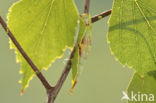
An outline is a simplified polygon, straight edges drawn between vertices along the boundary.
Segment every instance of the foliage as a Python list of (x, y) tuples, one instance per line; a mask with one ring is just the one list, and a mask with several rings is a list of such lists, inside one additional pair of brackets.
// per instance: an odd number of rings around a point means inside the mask
[[(144, 93), (142, 94), (146, 93), (148, 97), (150, 94), (156, 95), (156, 87), (155, 89), (156, 85), (156, 71), (153, 71), (149, 73), (144, 76), (145, 77), (139, 77), (141, 76), (137, 73), (135, 73), (133, 78), (129, 86), (128, 91), (128, 95), (131, 96), (131, 94), (132, 90), (135, 94), (141, 93), (139, 94)], [(130, 101), (127, 103), (138, 103), (138, 101)], [(147, 103), (147, 101), (143, 101), (140, 103)], [(141, 98), (145, 100), (147, 98), (143, 97), (145, 98)], [(155, 102), (151, 102), (149, 103), (153, 103)], [(139, 96), (135, 97), (138, 98), (138, 97)]]
[[(58, 58), (62, 57), (64, 51), (67, 47), (72, 48), (74, 43), (75, 35), (77, 27), (78, 15), (78, 13), (75, 6), (73, 2), (73, 0), (48, 0), (44, 1), (38, 0), (21, 0), (14, 4), (10, 9), (10, 11), (8, 15), (8, 26), (16, 38), (28, 55), (32, 60), (38, 67), (41, 71), (43, 69), (47, 70), (50, 64), (56, 60), (56, 58)], [(25, 90), (28, 86), (29, 81), (31, 80), (34, 74), (35, 74), (31, 68), (22, 56), (17, 49), (16, 49), (17, 59), (17, 61), (21, 62), (21, 68), (20, 73), (24, 74), (24, 75), (21, 81), (22, 86), (22, 90)], [(14, 45), (15, 44), (11, 43), (11, 48), (16, 48)]]
[(156, 2), (149, 2), (146, 0), (139, 1), (129, 0), (130, 1), (115, 0), (114, 3), (112, 15), (110, 20), (109, 23), (108, 40), (112, 51), (118, 60), (124, 65), (126, 65), (126, 64), (130, 67), (134, 68), (139, 74), (143, 76), (146, 73), (153, 70), (156, 70), (156, 34), (155, 29), (156, 31), (156, 25), (155, 12), (151, 10), (156, 9), (155, 5), (153, 4), (156, 4)]
[(79, 32), (77, 37), (76, 46), (76, 51), (72, 60), (72, 85), (71, 92), (74, 88), (76, 83), (77, 83), (77, 79), (79, 74), (80, 64), (81, 59), (85, 58), (88, 54), (89, 50), (90, 52), (91, 41), (92, 31), (91, 33), (91, 28), (92, 22), (91, 24), (91, 19), (90, 15), (84, 14), (80, 16), (80, 23)]
[[(110, 43), (110, 47), (112, 52), (115, 56), (117, 60), (119, 60), (122, 65), (127, 65), (132, 68), (134, 68), (136, 72), (133, 79), (132, 80), (130, 86), (129, 84), (128, 92), (133, 91), (137, 92), (138, 91), (148, 93), (146, 92), (156, 93), (156, 91), (154, 88), (156, 81), (153, 77), (154, 76), (155, 78), (156, 72), (156, 61), (156, 19), (155, 15), (156, 11), (156, 1), (154, 0), (149, 0), (151, 1), (145, 0), (114, 0), (114, 3), (111, 17), (109, 22), (108, 41)], [(149, 75), (151, 72), (153, 76)]]
[[(73, 0), (48, 0), (44, 1), (32, 0), (21, 0), (14, 4), (10, 9), (8, 16), (8, 26), (16, 38), (28, 55), (41, 71), (43, 69), (47, 70), (50, 64), (56, 60), (56, 58), (61, 58), (65, 49), (68, 48), (75, 48), (75, 53), (72, 59), (72, 82), (73, 86), (75, 85), (77, 78), (79, 70), (79, 64), (81, 56), (81, 52), (86, 52), (82, 50), (84, 45), (83, 43), (86, 38), (86, 33), (91, 31), (91, 22), (89, 22), (90, 25), (88, 26), (86, 21), (92, 21), (88, 13), (87, 19), (83, 14), (80, 18)], [(109, 22), (108, 39), (108, 43), (110, 44), (110, 48), (115, 57), (123, 66), (127, 65), (131, 68), (135, 68), (135, 73), (133, 78), (128, 88), (128, 94), (132, 91), (137, 92), (137, 91), (149, 93), (152, 92), (156, 95), (156, 89), (154, 88), (156, 85), (156, 21), (156, 0), (114, 0), (112, 12)], [(24, 75), (21, 81), (23, 91), (27, 88), (30, 80), (33, 76), (35, 74), (29, 65), (16, 48), (12, 42), (10, 42), (10, 47), (15, 49), (17, 56), (17, 61), (21, 62), (21, 68), (20, 73), (24, 74)], [(78, 35), (75, 34), (78, 29)], [(97, 18), (101, 19), (102, 15)], [(87, 41), (88, 44), (91, 41)], [(78, 21), (80, 22), (78, 25)]]
[(77, 43), (76, 46), (76, 51), (72, 60), (72, 85), (73, 83), (73, 86), (76, 81), (76, 79), (78, 75), (79, 64), (80, 58), (80, 53), (81, 51), (80, 46), (83, 38), (86, 32), (86, 25), (83, 19), (81, 17), (80, 20), (80, 29), (78, 34), (78, 38), (76, 42)]

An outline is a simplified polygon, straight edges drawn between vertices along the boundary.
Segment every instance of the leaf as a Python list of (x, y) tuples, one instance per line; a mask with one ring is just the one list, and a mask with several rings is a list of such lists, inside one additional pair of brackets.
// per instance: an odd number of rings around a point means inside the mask
[[(81, 15), (80, 19), (80, 23), (79, 27), (80, 26), (78, 35), (76, 44), (76, 48), (74, 56), (72, 60), (72, 87), (70, 91), (72, 92), (73, 91), (75, 86), (77, 82), (77, 80), (79, 73), (80, 64), (81, 58), (86, 54), (84, 53), (88, 53), (90, 51), (88, 50), (88, 51), (84, 49), (89, 49), (88, 48), (90, 49), (90, 38), (92, 33), (91, 32), (91, 19), (90, 15), (82, 14), (84, 15)], [(86, 25), (88, 21), (89, 25)]]
[[(130, 103), (154, 103), (156, 102), (149, 102), (152, 101), (153, 99), (151, 95), (156, 95), (156, 87), (155, 89), (156, 85), (156, 71), (152, 71), (148, 73), (143, 77), (142, 77), (137, 73), (135, 73), (130, 85), (129, 84), (128, 93), (129, 97), (131, 97), (133, 91), (133, 94), (137, 94), (136, 96), (136, 100), (138, 101), (132, 100), (127, 102)], [(148, 102), (147, 100), (146, 102), (146, 98), (145, 96), (143, 97), (142, 98), (142, 94), (146, 94)], [(150, 101), (149, 100), (150, 98)], [(140, 102), (139, 101), (140, 99)]]
[[(11, 7), (8, 16), (8, 26), (14, 35), (28, 55), (41, 71), (43, 69), (47, 70), (51, 63), (55, 61), (57, 57), (58, 58), (62, 57), (64, 50), (68, 47), (72, 48), (74, 43), (76, 28), (77, 30), (78, 13), (74, 3), (73, 0), (20, 0)], [(34, 75), (35, 74), (31, 68), (13, 44), (11, 41), (10, 46), (11, 48), (15, 48), (16, 50), (17, 57), (17, 61), (21, 62), (21, 68), (20, 73), (22, 73), (23, 77), (21, 81), (22, 87), (22, 91), (24, 91), (28, 86), (30, 81)]]
[(86, 32), (86, 25), (82, 18), (80, 18), (80, 26), (78, 35), (76, 48), (74, 56), (72, 60), (72, 85), (75, 85), (73, 84), (77, 81), (76, 80), (78, 73), (79, 66), (80, 56), (80, 51), (82, 50), (79, 50), (80, 48), (81, 43), (84, 36)]
[(121, 64), (126, 65), (126, 63), (129, 67), (133, 67), (138, 73), (139, 74), (143, 76), (146, 73), (153, 70), (156, 70), (156, 14), (156, 1), (154, 0), (114, 0), (114, 3), (111, 17), (109, 21), (108, 41), (110, 44), (111, 51), (120, 62)]

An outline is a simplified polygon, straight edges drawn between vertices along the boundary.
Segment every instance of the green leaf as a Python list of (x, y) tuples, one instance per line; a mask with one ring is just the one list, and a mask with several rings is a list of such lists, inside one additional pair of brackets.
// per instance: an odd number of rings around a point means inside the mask
[[(87, 55), (89, 51), (91, 46), (90, 41), (91, 43), (91, 34), (92, 36), (91, 27), (91, 19), (90, 15), (86, 14), (84, 14), (80, 16), (80, 23), (79, 32), (77, 38), (76, 47), (74, 56), (72, 60), (72, 87), (70, 91), (72, 92), (77, 82), (77, 79), (79, 75), (80, 67), (80, 62), (83, 57), (83, 56), (87, 56)], [(89, 25), (86, 24), (89, 23)]]
[(85, 35), (87, 27), (86, 29), (86, 25), (83, 19), (81, 17), (80, 20), (80, 26), (78, 35), (77, 40), (76, 48), (74, 56), (72, 60), (72, 85), (74, 85), (76, 81), (76, 79), (78, 75), (79, 64), (80, 58), (80, 54), (81, 50), (79, 50), (81, 47), (80, 48), (82, 40)]
[[(153, 100), (153, 96), (151, 95), (156, 95), (156, 87), (155, 89), (156, 85), (156, 71), (152, 71), (150, 72), (143, 77), (142, 77), (137, 73), (136, 72), (132, 80), (130, 86), (129, 84), (128, 93), (128, 94), (131, 99), (132, 93), (133, 91), (133, 94), (136, 94), (136, 97), (135, 97), (137, 101), (133, 100), (127, 102), (130, 103), (154, 103), (156, 102), (149, 102), (152, 101)], [(146, 94), (146, 96), (145, 98), (145, 96), (143, 97), (142, 98), (142, 94)], [(146, 102), (146, 98), (147, 97), (148, 102), (147, 100)], [(149, 100), (150, 98), (150, 101)]]
[[(58, 58), (62, 57), (64, 50), (68, 47), (72, 48), (74, 43), (76, 28), (77, 30), (78, 13), (74, 3), (73, 0), (20, 0), (11, 7), (8, 16), (8, 26), (14, 35), (28, 55), (41, 71), (43, 69), (47, 70), (51, 63), (55, 61), (57, 57)], [(29, 82), (32, 78), (34, 74), (35, 74), (31, 68), (25, 60), (21, 55), (17, 49), (16, 49), (17, 59), (17, 60), (21, 62), (21, 68), (20, 72), (24, 75), (21, 81), (23, 92), (28, 86)], [(12, 43), (11, 41), (11, 48), (16, 48)]]
[(154, 70), (156, 70), (156, 14), (156, 0), (114, 0), (114, 3), (111, 17), (109, 21), (109, 23), (108, 42), (110, 43), (110, 47), (112, 52), (115, 56), (121, 63), (121, 64), (126, 65), (126, 63), (129, 67), (133, 67), (140, 75), (143, 75), (148, 72)]

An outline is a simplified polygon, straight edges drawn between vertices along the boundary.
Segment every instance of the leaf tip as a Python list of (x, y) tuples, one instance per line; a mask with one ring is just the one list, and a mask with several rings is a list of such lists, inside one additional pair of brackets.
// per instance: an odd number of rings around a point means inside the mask
[(77, 80), (72, 80), (72, 87), (69, 92), (70, 92), (70, 94), (71, 96), (77, 83)]
[(20, 96), (23, 96), (24, 92), (24, 90), (22, 90), (20, 94)]

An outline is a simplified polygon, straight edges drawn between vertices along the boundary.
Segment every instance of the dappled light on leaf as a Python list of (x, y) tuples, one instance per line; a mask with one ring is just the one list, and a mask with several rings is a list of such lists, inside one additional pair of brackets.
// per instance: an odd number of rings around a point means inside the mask
[(126, 64), (130, 67), (134, 68), (138, 74), (142, 75), (142, 76), (148, 72), (154, 70), (156, 70), (156, 20), (155, 16), (156, 10), (156, 2), (155, 0), (151, 0), (150, 2), (146, 0), (114, 0), (114, 4), (111, 17), (109, 21), (108, 41), (112, 52), (122, 65), (126, 65)]

